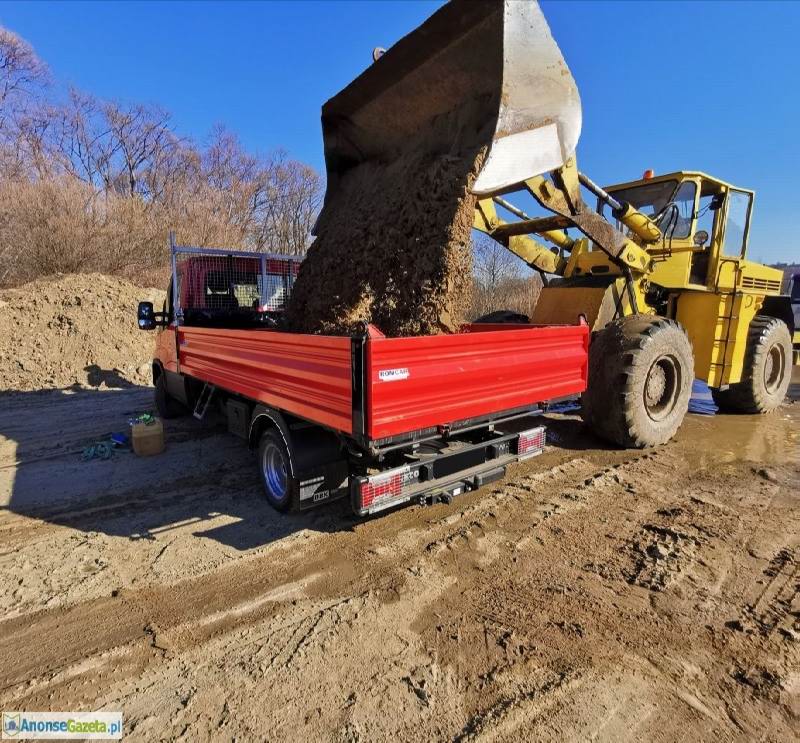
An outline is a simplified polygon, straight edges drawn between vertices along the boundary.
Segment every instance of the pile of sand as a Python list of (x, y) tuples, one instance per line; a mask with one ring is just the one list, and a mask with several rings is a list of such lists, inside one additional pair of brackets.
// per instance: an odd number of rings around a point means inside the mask
[(13, 289), (0, 291), (0, 389), (23, 391), (74, 386), (113, 387), (151, 383), (151, 364), (155, 334), (137, 329), (136, 310), (138, 301), (151, 300), (160, 311), (166, 292), (156, 289), (144, 289), (124, 280), (98, 274), (76, 274), (40, 279)]

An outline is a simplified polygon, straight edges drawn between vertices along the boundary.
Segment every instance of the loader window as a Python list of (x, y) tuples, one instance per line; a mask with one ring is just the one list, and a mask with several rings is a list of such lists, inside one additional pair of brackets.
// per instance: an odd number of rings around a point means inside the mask
[(752, 194), (731, 189), (728, 194), (727, 215), (723, 245), (723, 252), (726, 256), (737, 257), (743, 256), (746, 244), (749, 227)]
[(686, 239), (690, 236), (694, 214), (696, 190), (696, 183), (692, 181), (683, 181), (666, 210), (660, 224), (661, 229), (667, 239), (672, 238)]
[(705, 243), (707, 248), (714, 239), (715, 233), (716, 217), (719, 212), (718, 208), (715, 204), (720, 197), (717, 190), (706, 192), (706, 185), (704, 184), (701, 194), (697, 216), (696, 231), (705, 231), (709, 236), (709, 243)]
[[(650, 217), (659, 216), (659, 225), (667, 238), (684, 239), (689, 237), (693, 220), (696, 191), (696, 184), (692, 181), (685, 181), (680, 184), (675, 180), (645, 184), (612, 192), (615, 198), (629, 203), (638, 210)], [(610, 219), (610, 208), (603, 206), (603, 215)], [(617, 223), (618, 230), (622, 227)]]

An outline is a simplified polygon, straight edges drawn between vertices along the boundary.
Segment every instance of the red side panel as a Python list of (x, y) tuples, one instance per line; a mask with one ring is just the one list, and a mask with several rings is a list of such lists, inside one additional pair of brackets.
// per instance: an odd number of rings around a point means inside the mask
[(455, 335), (410, 338), (370, 339), (366, 346), (367, 406), (367, 435), (374, 440), (416, 430), (536, 404), (553, 398), (580, 393), (586, 388), (589, 329), (585, 325), (540, 327), (504, 325), (476, 327), (480, 332), (463, 332)]
[(331, 337), (256, 330), (239, 330), (190, 327), (180, 327), (178, 331), (181, 372), (288, 412), (347, 433), (352, 433), (352, 397), (351, 342), (348, 337)]

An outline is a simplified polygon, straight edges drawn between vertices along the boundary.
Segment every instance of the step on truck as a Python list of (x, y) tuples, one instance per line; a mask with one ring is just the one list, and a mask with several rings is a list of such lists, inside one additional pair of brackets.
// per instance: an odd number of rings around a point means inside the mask
[(503, 477), (509, 464), (542, 453), (546, 441), (541, 415), (553, 402), (578, 396), (586, 388), (589, 327), (578, 317), (573, 325), (536, 326), (531, 324), (473, 323), (450, 335), (387, 338), (375, 326), (365, 325), (350, 337), (298, 334), (284, 330), (284, 310), (300, 265), (300, 257), (171, 246), (172, 278), (164, 305), (158, 313), (149, 301), (138, 304), (138, 328), (157, 331), (152, 369), (157, 411), (164, 418), (192, 414), (201, 420), (212, 408), (226, 417), (228, 429), (257, 453), (258, 467), (267, 501), (280, 512), (302, 509), (349, 497), (354, 513), (363, 517), (401, 504), (444, 502)]

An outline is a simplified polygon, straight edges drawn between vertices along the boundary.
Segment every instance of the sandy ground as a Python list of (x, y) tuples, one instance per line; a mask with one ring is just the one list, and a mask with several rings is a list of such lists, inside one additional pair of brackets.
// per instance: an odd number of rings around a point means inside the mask
[(650, 452), (608, 450), (585, 434), (574, 417), (552, 417), (548, 452), (511, 470), (506, 480), (444, 506), (406, 508), (363, 523), (353, 520), (342, 503), (306, 515), (278, 516), (260, 499), (253, 458), (238, 442), (212, 423), (169, 422), (167, 453), (147, 460), (122, 452), (108, 461), (80, 461), (81, 446), (125, 425), (127, 415), (150, 407), (150, 390), (133, 386), (119, 390), (29, 393), (3, 397), (0, 412), (0, 708), (36, 710), (123, 710), (127, 740), (193, 740), (791, 740), (800, 733), (800, 404), (787, 403), (774, 416), (689, 417), (675, 442)]
[(123, 279), (96, 273), (48, 276), (14, 288), (0, 290), (0, 389), (18, 391), (73, 388), (110, 388), (136, 384), (149, 384), (152, 379), (152, 335), (139, 330), (137, 324), (137, 306), (139, 301), (153, 301), (156, 311), (161, 311), (166, 294), (164, 290), (143, 288)]

